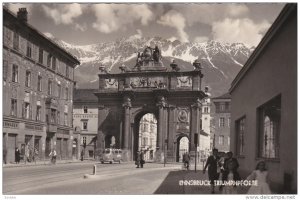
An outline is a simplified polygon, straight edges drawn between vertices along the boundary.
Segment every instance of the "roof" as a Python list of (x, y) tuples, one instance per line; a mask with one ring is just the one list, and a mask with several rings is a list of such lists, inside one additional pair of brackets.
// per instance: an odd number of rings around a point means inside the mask
[[(290, 15), (295, 12), (297, 13), (297, 8), (297, 3), (287, 3), (279, 15), (260, 42), (257, 47), (251, 55), (243, 67), (239, 72), (231, 84), (231, 89), (230, 87), (229, 91), (231, 94), (238, 84), (243, 78), (251, 68), (253, 68), (255, 62), (259, 57), (273, 37), (274, 37), (279, 30), (285, 23), (289, 18)], [(297, 16), (297, 14), (296, 13), (296, 18)]]
[(96, 95), (94, 95), (94, 92), (99, 91), (96, 89), (75, 89), (74, 92), (74, 98), (73, 96), (74, 103), (78, 103), (82, 102), (89, 103), (94, 103), (98, 102), (98, 99)]
[(51, 44), (57, 49), (63, 52), (69, 60), (73, 62), (77, 65), (80, 65), (80, 63), (78, 59), (74, 56), (71, 54), (66, 50), (60, 46), (55, 42), (47, 37), (42, 33), (35, 28), (33, 26), (26, 22), (24, 22), (18, 19), (16, 15), (10, 11), (7, 7), (3, 6), (3, 17), (6, 13), (7, 14), (14, 18), (17, 22), (22, 23), (22, 25), (28, 26), (27, 27), (28, 29), (35, 34), (39, 35), (43, 40), (45, 40)]
[(217, 97), (211, 98), (214, 99), (231, 99), (231, 95), (228, 93), (226, 93), (222, 95)]

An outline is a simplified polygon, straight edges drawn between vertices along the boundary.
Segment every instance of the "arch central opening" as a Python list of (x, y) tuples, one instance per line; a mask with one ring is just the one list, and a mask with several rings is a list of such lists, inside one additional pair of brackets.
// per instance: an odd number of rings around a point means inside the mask
[(138, 122), (138, 138), (136, 138), (139, 142), (135, 142), (136, 146), (136, 152), (139, 151), (143, 151), (145, 161), (154, 161), (156, 149), (157, 137), (157, 120), (154, 114), (150, 113), (147, 113), (143, 115), (142, 116)]

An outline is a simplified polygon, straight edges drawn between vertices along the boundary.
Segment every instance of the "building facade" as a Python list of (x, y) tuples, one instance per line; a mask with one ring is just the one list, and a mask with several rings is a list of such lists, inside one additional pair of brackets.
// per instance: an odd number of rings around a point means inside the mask
[(139, 140), (139, 144), (140, 150), (144, 152), (144, 157), (146, 161), (153, 161), (156, 149), (157, 133), (157, 121), (154, 115), (148, 113), (143, 116), (140, 122)]
[(228, 152), (230, 149), (230, 136), (231, 110), (231, 99), (230, 94), (227, 93), (223, 95), (212, 99), (213, 103), (213, 107), (212, 122), (213, 131), (212, 142), (213, 148), (217, 148), (220, 152)]
[(74, 137), (72, 125), (72, 113), (73, 105), (72, 101), (74, 82), (74, 67), (80, 63), (77, 59), (43, 35), (37, 30), (27, 23), (27, 13), (26, 9), (20, 9), (17, 17), (4, 7), (3, 10), (3, 151), (6, 152), (6, 162), (15, 162), (15, 148), (19, 148), (23, 156), (26, 148), (38, 150), (38, 157), (41, 159), (47, 158), (52, 149), (56, 149), (58, 155), (58, 159), (68, 159), (72, 157), (73, 152), (72, 146)]
[(236, 77), (232, 83), (230, 91), (232, 108), (231, 113), (232, 122), (231, 123), (231, 149), (237, 157), (240, 164), (239, 171), (245, 176), (255, 169), (257, 162), (262, 159), (265, 160), (267, 166), (271, 190), (277, 193), (290, 193), (297, 194), (297, 4), (287, 4), (283, 9), (280, 14)]
[[(98, 121), (98, 107), (97, 103), (98, 99), (94, 94), (95, 90), (91, 89), (74, 89), (74, 100), (73, 121), (73, 125), (76, 132), (80, 134), (79, 144), (80, 148), (78, 149), (78, 153), (83, 152), (84, 159), (91, 159), (96, 157), (95, 153), (97, 137)], [(114, 144), (111, 137), (106, 137), (105, 140), (106, 147), (109, 147)]]

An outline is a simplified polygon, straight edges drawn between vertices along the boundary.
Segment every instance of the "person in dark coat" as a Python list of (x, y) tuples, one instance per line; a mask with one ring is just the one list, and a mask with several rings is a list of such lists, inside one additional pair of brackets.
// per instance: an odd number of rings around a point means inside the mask
[(144, 164), (145, 164), (144, 155), (143, 151), (142, 150), (140, 153), (140, 165), (142, 169)]
[(140, 153), (141, 152), (137, 151), (136, 158), (136, 162), (134, 163), (138, 166), (135, 168), (139, 168), (140, 164)]
[(20, 160), (20, 151), (17, 147), (15, 150), (15, 160), (16, 164), (19, 164)]
[(5, 165), (7, 162), (7, 149), (5, 148), (3, 148), (3, 161)]
[(205, 174), (207, 166), (208, 168), (208, 174), (211, 185), (211, 193), (213, 194), (215, 193), (214, 188), (214, 181), (219, 179), (219, 172), (218, 174), (217, 170), (219, 163), (220, 157), (218, 155), (218, 149), (213, 149), (213, 155), (209, 156), (206, 163), (204, 168), (203, 170), (203, 174)]
[[(234, 173), (236, 172), (239, 166), (238, 160), (235, 158), (233, 158), (233, 154), (231, 151), (226, 153), (226, 157), (224, 161), (222, 175), (222, 181), (223, 181), (227, 180), (227, 176), (229, 172), (228, 164), (231, 163), (232, 163), (232, 164), (234, 168), (232, 169)], [(218, 188), (221, 190), (222, 190), (223, 186), (222, 185)]]

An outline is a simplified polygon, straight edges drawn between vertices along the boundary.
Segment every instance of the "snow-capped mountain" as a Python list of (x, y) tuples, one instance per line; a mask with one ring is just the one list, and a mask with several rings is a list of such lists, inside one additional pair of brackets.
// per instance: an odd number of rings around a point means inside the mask
[(63, 41), (52, 38), (57, 44), (61, 46), (80, 60), (81, 65), (76, 68), (75, 73), (75, 78), (78, 83), (79, 88), (98, 88), (98, 81), (99, 65), (105, 65), (110, 73), (114, 73), (119, 72), (119, 66), (124, 63), (127, 67), (132, 67), (136, 64), (137, 53), (143, 51), (146, 46), (150, 46), (153, 47), (157, 45), (161, 51), (164, 65), (169, 66), (172, 60), (175, 59), (182, 71), (193, 70), (192, 64), (194, 60), (199, 59), (203, 67), (204, 81), (203, 85), (208, 85), (211, 89), (212, 96), (217, 96), (227, 92), (233, 79), (249, 57), (253, 50), (253, 48), (249, 49), (242, 43), (223, 44), (216, 41), (210, 41), (203, 43), (183, 43), (177, 40), (173, 41), (161, 38), (162, 37), (146, 38), (132, 36), (128, 38), (122, 38), (114, 42), (109, 42), (82, 46), (69, 44)]

